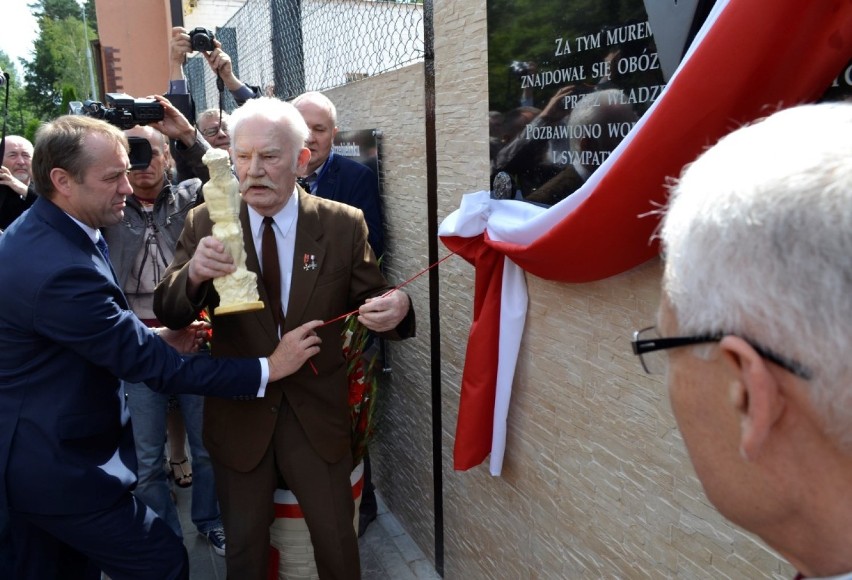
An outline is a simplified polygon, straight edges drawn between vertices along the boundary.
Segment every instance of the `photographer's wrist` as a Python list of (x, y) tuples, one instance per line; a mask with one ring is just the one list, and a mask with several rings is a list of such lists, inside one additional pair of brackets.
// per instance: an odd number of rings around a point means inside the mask
[(178, 139), (187, 149), (193, 146), (197, 139), (197, 127), (190, 125), (187, 129), (183, 130), (178, 138)]

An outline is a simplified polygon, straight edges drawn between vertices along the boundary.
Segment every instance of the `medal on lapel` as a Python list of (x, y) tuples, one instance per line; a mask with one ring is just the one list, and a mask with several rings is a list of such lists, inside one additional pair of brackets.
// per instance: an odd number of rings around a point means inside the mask
[(317, 269), (318, 265), (316, 261), (316, 256), (309, 254), (305, 254), (303, 259), (304, 265), (303, 269), (306, 271), (311, 271)]

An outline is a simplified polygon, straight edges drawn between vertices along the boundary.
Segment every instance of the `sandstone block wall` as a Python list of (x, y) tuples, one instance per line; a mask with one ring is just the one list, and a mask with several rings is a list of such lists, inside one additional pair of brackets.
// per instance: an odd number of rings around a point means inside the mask
[[(530, 304), (510, 412), (506, 458), (502, 478), (489, 476), (487, 464), (466, 472), (452, 471), (452, 449), (462, 372), (473, 303), (473, 268), (457, 257), (440, 265), (440, 302), (442, 461), (444, 473), (445, 577), (450, 579), (583, 578), (791, 578), (794, 571), (759, 541), (725, 522), (709, 504), (696, 480), (671, 413), (662, 380), (645, 376), (628, 345), (633, 330), (653, 322), (658, 299), (659, 261), (654, 260), (631, 271), (600, 282), (578, 285), (559, 284), (528, 276)], [(428, 265), (423, 65), (416, 65), (327, 91), (338, 107), (340, 129), (381, 129), (389, 278), (397, 284)], [(418, 337), (387, 347), (392, 372), (383, 379), (377, 439), (372, 447), (375, 479), (389, 506), (421, 548), (434, 559), (428, 281), (425, 275), (407, 288), (418, 311)], [(486, 35), (485, 0), (436, 2), (435, 15), (436, 41), (439, 219), (457, 208), (462, 194), (488, 187)]]

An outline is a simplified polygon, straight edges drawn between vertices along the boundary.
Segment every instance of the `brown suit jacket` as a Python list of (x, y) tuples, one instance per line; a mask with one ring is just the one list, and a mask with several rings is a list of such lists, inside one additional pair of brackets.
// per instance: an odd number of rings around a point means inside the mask
[[(339, 461), (350, 448), (351, 431), (346, 370), (341, 341), (342, 320), (316, 330), (322, 340), (320, 353), (311, 359), (318, 374), (307, 364), (294, 374), (269, 384), (263, 398), (241, 401), (206, 398), (204, 419), (204, 444), (215, 460), (237, 471), (248, 472), (257, 465), (270, 445), (283, 397), (293, 410), (315, 451), (328, 463)], [(299, 208), (289, 303), (283, 334), (310, 320), (330, 320), (359, 307), (367, 298), (379, 295), (391, 288), (382, 275), (367, 242), (367, 228), (361, 211), (346, 205), (308, 195), (298, 187)], [(211, 234), (212, 226), (206, 206), (202, 205), (189, 212), (172, 263), (155, 293), (155, 313), (166, 326), (179, 328), (196, 319), (200, 309), (207, 306), (211, 312), (220, 300), (211, 282), (207, 282), (201, 290), (198, 303), (187, 298), (188, 263), (201, 238)], [(212, 317), (213, 329), (212, 356), (262, 357), (270, 355), (278, 342), (273, 316), (260, 275), (260, 267), (249, 225), (248, 210), (243, 202), (240, 213), (249, 270), (258, 274), (258, 291), (267, 307), (260, 311)], [(405, 338), (414, 334), (414, 307), (394, 331), (381, 335), (391, 339)], [(314, 256), (315, 269), (305, 268), (305, 256)]]

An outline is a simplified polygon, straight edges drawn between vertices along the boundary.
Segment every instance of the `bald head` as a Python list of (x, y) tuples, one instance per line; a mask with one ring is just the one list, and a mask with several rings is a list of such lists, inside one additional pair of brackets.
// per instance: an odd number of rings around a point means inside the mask
[(337, 132), (337, 113), (334, 105), (324, 94), (317, 92), (307, 92), (293, 100), (293, 104), (302, 116), (310, 129), (310, 133), (306, 143), (311, 152), (311, 158), (306, 171), (306, 175), (317, 171), (327, 160), (331, 153), (334, 138)]
[(5, 137), (5, 148), (2, 165), (10, 170), (13, 176), (25, 185), (29, 185), (32, 175), (32, 167), (33, 145), (30, 141), (23, 137), (15, 135), (11, 135)]
[(154, 200), (166, 184), (166, 172), (170, 159), (167, 138), (160, 132), (152, 126), (137, 126), (125, 131), (126, 137), (137, 137), (147, 140), (151, 147), (151, 161), (146, 168), (131, 170), (129, 178), (136, 197), (145, 200)]

